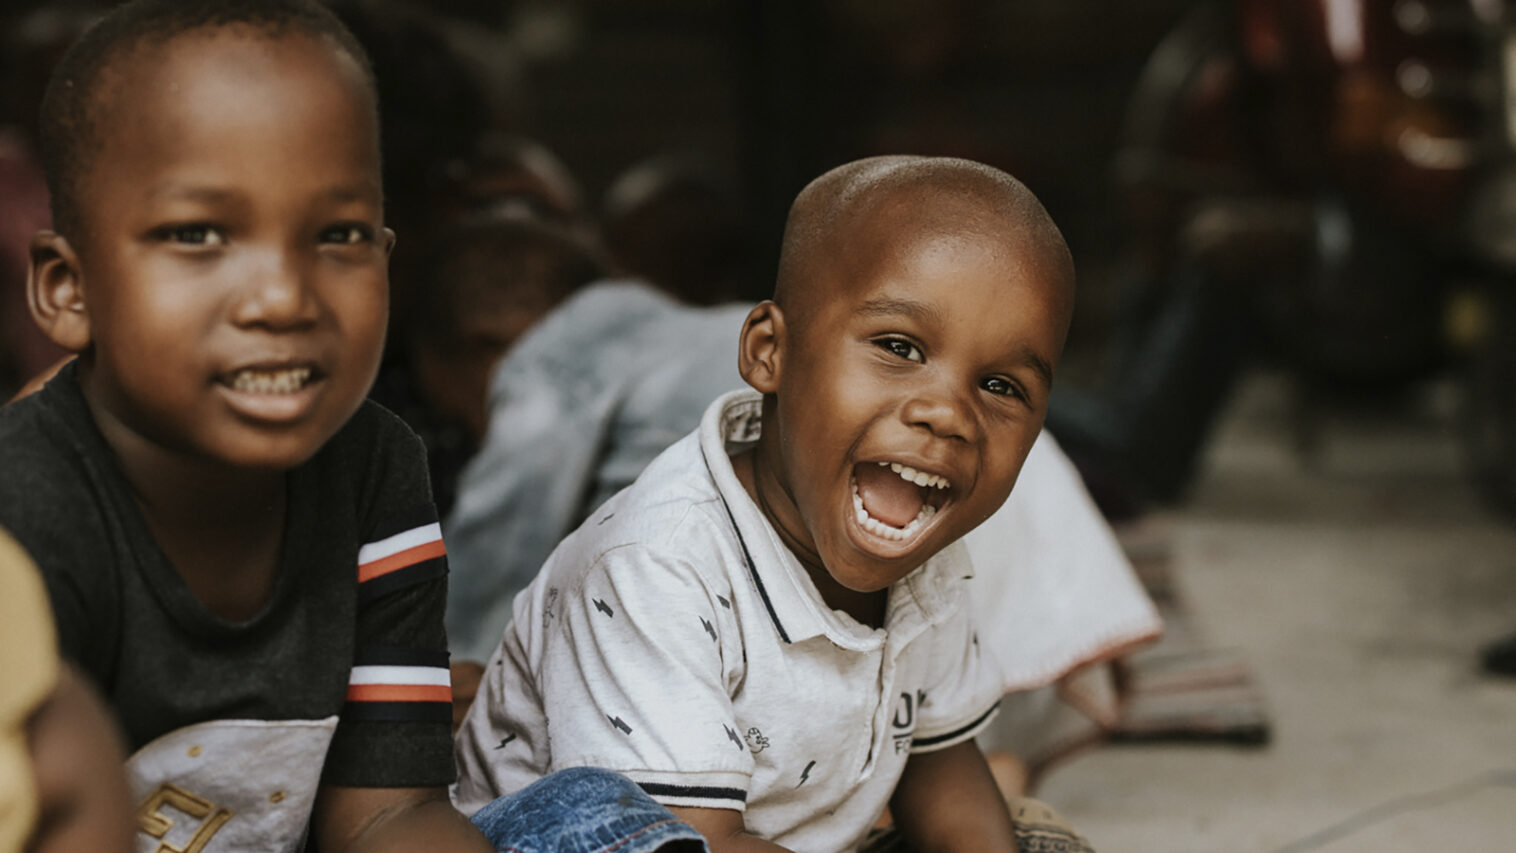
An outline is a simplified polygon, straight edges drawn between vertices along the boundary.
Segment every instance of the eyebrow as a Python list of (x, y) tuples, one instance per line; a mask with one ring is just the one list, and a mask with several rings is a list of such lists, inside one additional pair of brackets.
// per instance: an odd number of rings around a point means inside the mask
[(383, 193), (379, 184), (374, 181), (366, 181), (360, 184), (331, 187), (325, 194), (329, 199), (339, 202), (382, 202)]
[[(908, 316), (923, 322), (934, 323), (940, 322), (941, 314), (934, 306), (915, 300), (890, 297), (883, 297), (869, 300), (859, 307), (857, 313), (866, 316)], [(1039, 354), (1022, 345), (1016, 349), (1015, 358), (1030, 368), (1048, 385), (1052, 385), (1054, 372), (1051, 364)]]
[(1021, 361), (1026, 364), (1049, 386), (1053, 383), (1053, 369), (1051, 364), (1038, 354), (1025, 347), (1019, 347), (1017, 354)]
[(181, 200), (211, 204), (225, 201), (234, 197), (237, 193), (229, 189), (207, 186), (198, 186), (172, 182), (167, 182), (153, 187), (148, 194), (148, 199), (153, 201), (164, 200)]
[(941, 314), (935, 307), (920, 301), (901, 298), (882, 297), (868, 300), (856, 312), (865, 316), (895, 316), (904, 315), (920, 321), (941, 324)]
[[(232, 188), (166, 182), (151, 189), (148, 194), (149, 200), (179, 200), (209, 204), (216, 204), (236, 200), (242, 195), (242, 191)], [(361, 184), (336, 186), (327, 189), (324, 194), (329, 200), (340, 203), (355, 202), (379, 202), (382, 198), (382, 192), (377, 183), (368, 181)]]

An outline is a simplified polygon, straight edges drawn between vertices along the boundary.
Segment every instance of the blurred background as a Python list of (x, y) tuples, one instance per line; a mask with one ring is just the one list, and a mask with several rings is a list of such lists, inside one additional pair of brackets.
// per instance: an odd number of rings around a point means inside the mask
[[(1516, 35), (1516, 5), (1500, 0), (653, 0), (334, 0), (372, 56), (381, 82), (389, 216), (398, 232), (392, 353), (376, 395), (407, 416), (432, 446), (440, 500), (477, 443), (480, 385), (521, 330), (501, 320), (461, 349), (469, 309), (434, 310), (457, 296), (437, 274), (436, 251), (459, 224), (490, 211), (548, 225), (586, 249), (580, 282), (601, 274), (641, 276), (686, 302), (708, 304), (769, 295), (785, 210), (805, 182), (842, 161), (879, 153), (953, 154), (1000, 166), (1028, 183), (1063, 229), (1081, 273), (1077, 312), (1049, 422), (1171, 623), (1168, 635), (1128, 676), (1148, 679), (1122, 730), (1047, 767), (1037, 790), (1105, 851), (1511, 849), (1516, 807), (1516, 642), (1498, 640), (1516, 629)], [(32, 334), (22, 299), (25, 239), (47, 216), (30, 133), (45, 72), (93, 12), (93, 3), (6, 4), (0, 140), (0, 391), (9, 391), (59, 356)], [(1164, 644), (1206, 664), (1165, 669)], [(434, 389), (475, 374), (456, 405)]]

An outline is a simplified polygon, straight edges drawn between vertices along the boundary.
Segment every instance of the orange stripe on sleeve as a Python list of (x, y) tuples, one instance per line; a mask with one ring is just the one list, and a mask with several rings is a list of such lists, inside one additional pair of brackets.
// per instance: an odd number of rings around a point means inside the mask
[(352, 702), (452, 702), (451, 687), (443, 685), (404, 685), (371, 684), (367, 685), (349, 685), (345, 699)]
[(399, 570), (446, 554), (446, 544), (441, 539), (425, 543), (372, 562), (359, 565), (358, 570), (358, 579), (360, 583), (368, 581)]

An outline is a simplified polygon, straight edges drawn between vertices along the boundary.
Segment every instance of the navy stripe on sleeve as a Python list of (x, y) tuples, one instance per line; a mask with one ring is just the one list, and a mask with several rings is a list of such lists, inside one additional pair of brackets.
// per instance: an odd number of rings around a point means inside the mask
[(913, 738), (912, 747), (930, 746), (947, 742), (963, 736), (983, 724), (1000, 706), (1000, 702), (996, 701), (989, 709), (969, 723), (948, 733), (925, 738)]
[(354, 666), (406, 666), (447, 667), (449, 663), (449, 652), (445, 650), (438, 650), (408, 647), (372, 645), (361, 647), (355, 652)]
[(698, 799), (745, 803), (746, 799), (746, 792), (740, 789), (710, 786), (693, 786), (645, 782), (638, 784), (647, 794), (655, 799), (661, 798)]

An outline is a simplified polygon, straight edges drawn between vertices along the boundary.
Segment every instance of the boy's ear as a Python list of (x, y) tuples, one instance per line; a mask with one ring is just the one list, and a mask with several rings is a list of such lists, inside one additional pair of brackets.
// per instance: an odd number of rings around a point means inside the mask
[(32, 239), (29, 249), (30, 261), (27, 288), (29, 306), (35, 321), (55, 343), (73, 352), (82, 352), (91, 342), (91, 328), (84, 296), (83, 272), (77, 254), (64, 237), (51, 231), (39, 231)]
[(397, 234), (389, 227), (382, 228), (381, 241), (386, 259), (391, 256), (397, 240)]
[(773, 300), (765, 300), (752, 309), (745, 320), (739, 343), (739, 371), (745, 381), (756, 390), (764, 394), (775, 393), (779, 387), (786, 326), (782, 311)]

